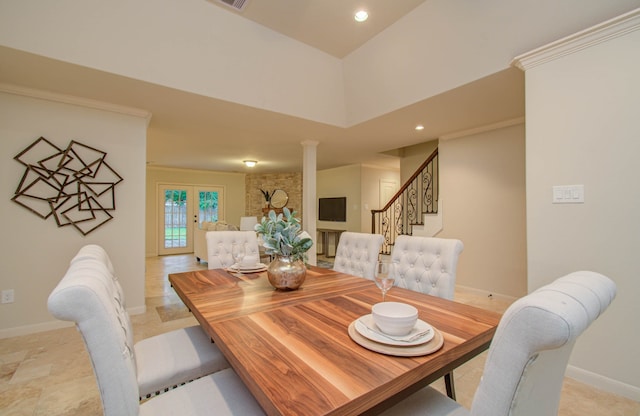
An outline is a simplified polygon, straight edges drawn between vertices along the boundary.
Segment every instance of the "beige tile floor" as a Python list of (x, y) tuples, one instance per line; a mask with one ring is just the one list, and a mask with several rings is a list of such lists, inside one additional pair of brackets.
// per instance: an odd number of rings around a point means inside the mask
[[(30, 335), (10, 338), (0, 340), (0, 416), (21, 415), (43, 416), (102, 415), (99, 395), (88, 357), (80, 336), (73, 327)], [(207, 267), (197, 264), (191, 255), (150, 258), (146, 259), (146, 313), (132, 317), (136, 341), (162, 332), (197, 323), (177, 297), (167, 281), (167, 274)], [(565, 416), (617, 415), (624, 416), (640, 416), (640, 403), (597, 390), (566, 377), (562, 393), (560, 415)], [(468, 408), (481, 375), (486, 352), (454, 371), (458, 400)], [(503, 313), (508, 304), (497, 299), (487, 298), (460, 289), (456, 291), (456, 300)], [(435, 386), (444, 391), (444, 383), (438, 381)]]

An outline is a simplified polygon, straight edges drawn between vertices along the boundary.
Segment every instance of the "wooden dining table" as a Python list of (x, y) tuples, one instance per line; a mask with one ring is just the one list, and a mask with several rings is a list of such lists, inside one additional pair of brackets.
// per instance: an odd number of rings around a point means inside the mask
[(411, 304), (419, 310), (419, 319), (431, 325), (442, 337), (441, 347), (430, 354), (406, 357), (377, 352), (354, 341), (348, 330), (355, 320), (370, 313), (372, 305), (381, 301), (382, 296), (374, 281), (330, 270), (310, 266), (304, 284), (296, 291), (277, 291), (269, 284), (266, 273), (239, 274), (220, 269), (183, 272), (169, 275), (169, 280), (178, 295), (222, 352), (240, 377), (268, 415), (347, 415), (376, 414), (405, 397), (446, 374), (488, 348), (501, 316), (483, 309), (396, 287), (387, 292), (386, 300)]

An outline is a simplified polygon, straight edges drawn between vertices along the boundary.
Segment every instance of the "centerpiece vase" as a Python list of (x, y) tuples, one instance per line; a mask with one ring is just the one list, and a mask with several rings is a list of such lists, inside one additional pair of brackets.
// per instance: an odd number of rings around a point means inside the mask
[(269, 265), (267, 269), (268, 280), (273, 287), (279, 290), (297, 290), (302, 284), (306, 277), (306, 266), (302, 260), (294, 260), (288, 256), (277, 256)]

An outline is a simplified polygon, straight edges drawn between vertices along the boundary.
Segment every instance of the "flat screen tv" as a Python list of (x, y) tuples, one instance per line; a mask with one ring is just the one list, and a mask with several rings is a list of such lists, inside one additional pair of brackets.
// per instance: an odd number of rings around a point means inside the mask
[(325, 221), (346, 222), (346, 215), (347, 211), (346, 206), (346, 197), (333, 197), (331, 198), (319, 198), (318, 220)]

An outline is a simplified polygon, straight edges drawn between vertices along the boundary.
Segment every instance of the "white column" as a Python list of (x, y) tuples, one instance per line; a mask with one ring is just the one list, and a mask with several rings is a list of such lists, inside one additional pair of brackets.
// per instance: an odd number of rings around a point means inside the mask
[(309, 265), (317, 265), (317, 250), (316, 246), (317, 242), (316, 221), (317, 216), (316, 207), (316, 165), (317, 141), (301, 141), (303, 148), (303, 187), (302, 202), (303, 216), (302, 214), (303, 229), (309, 233), (314, 242), (312, 248), (307, 252)]

